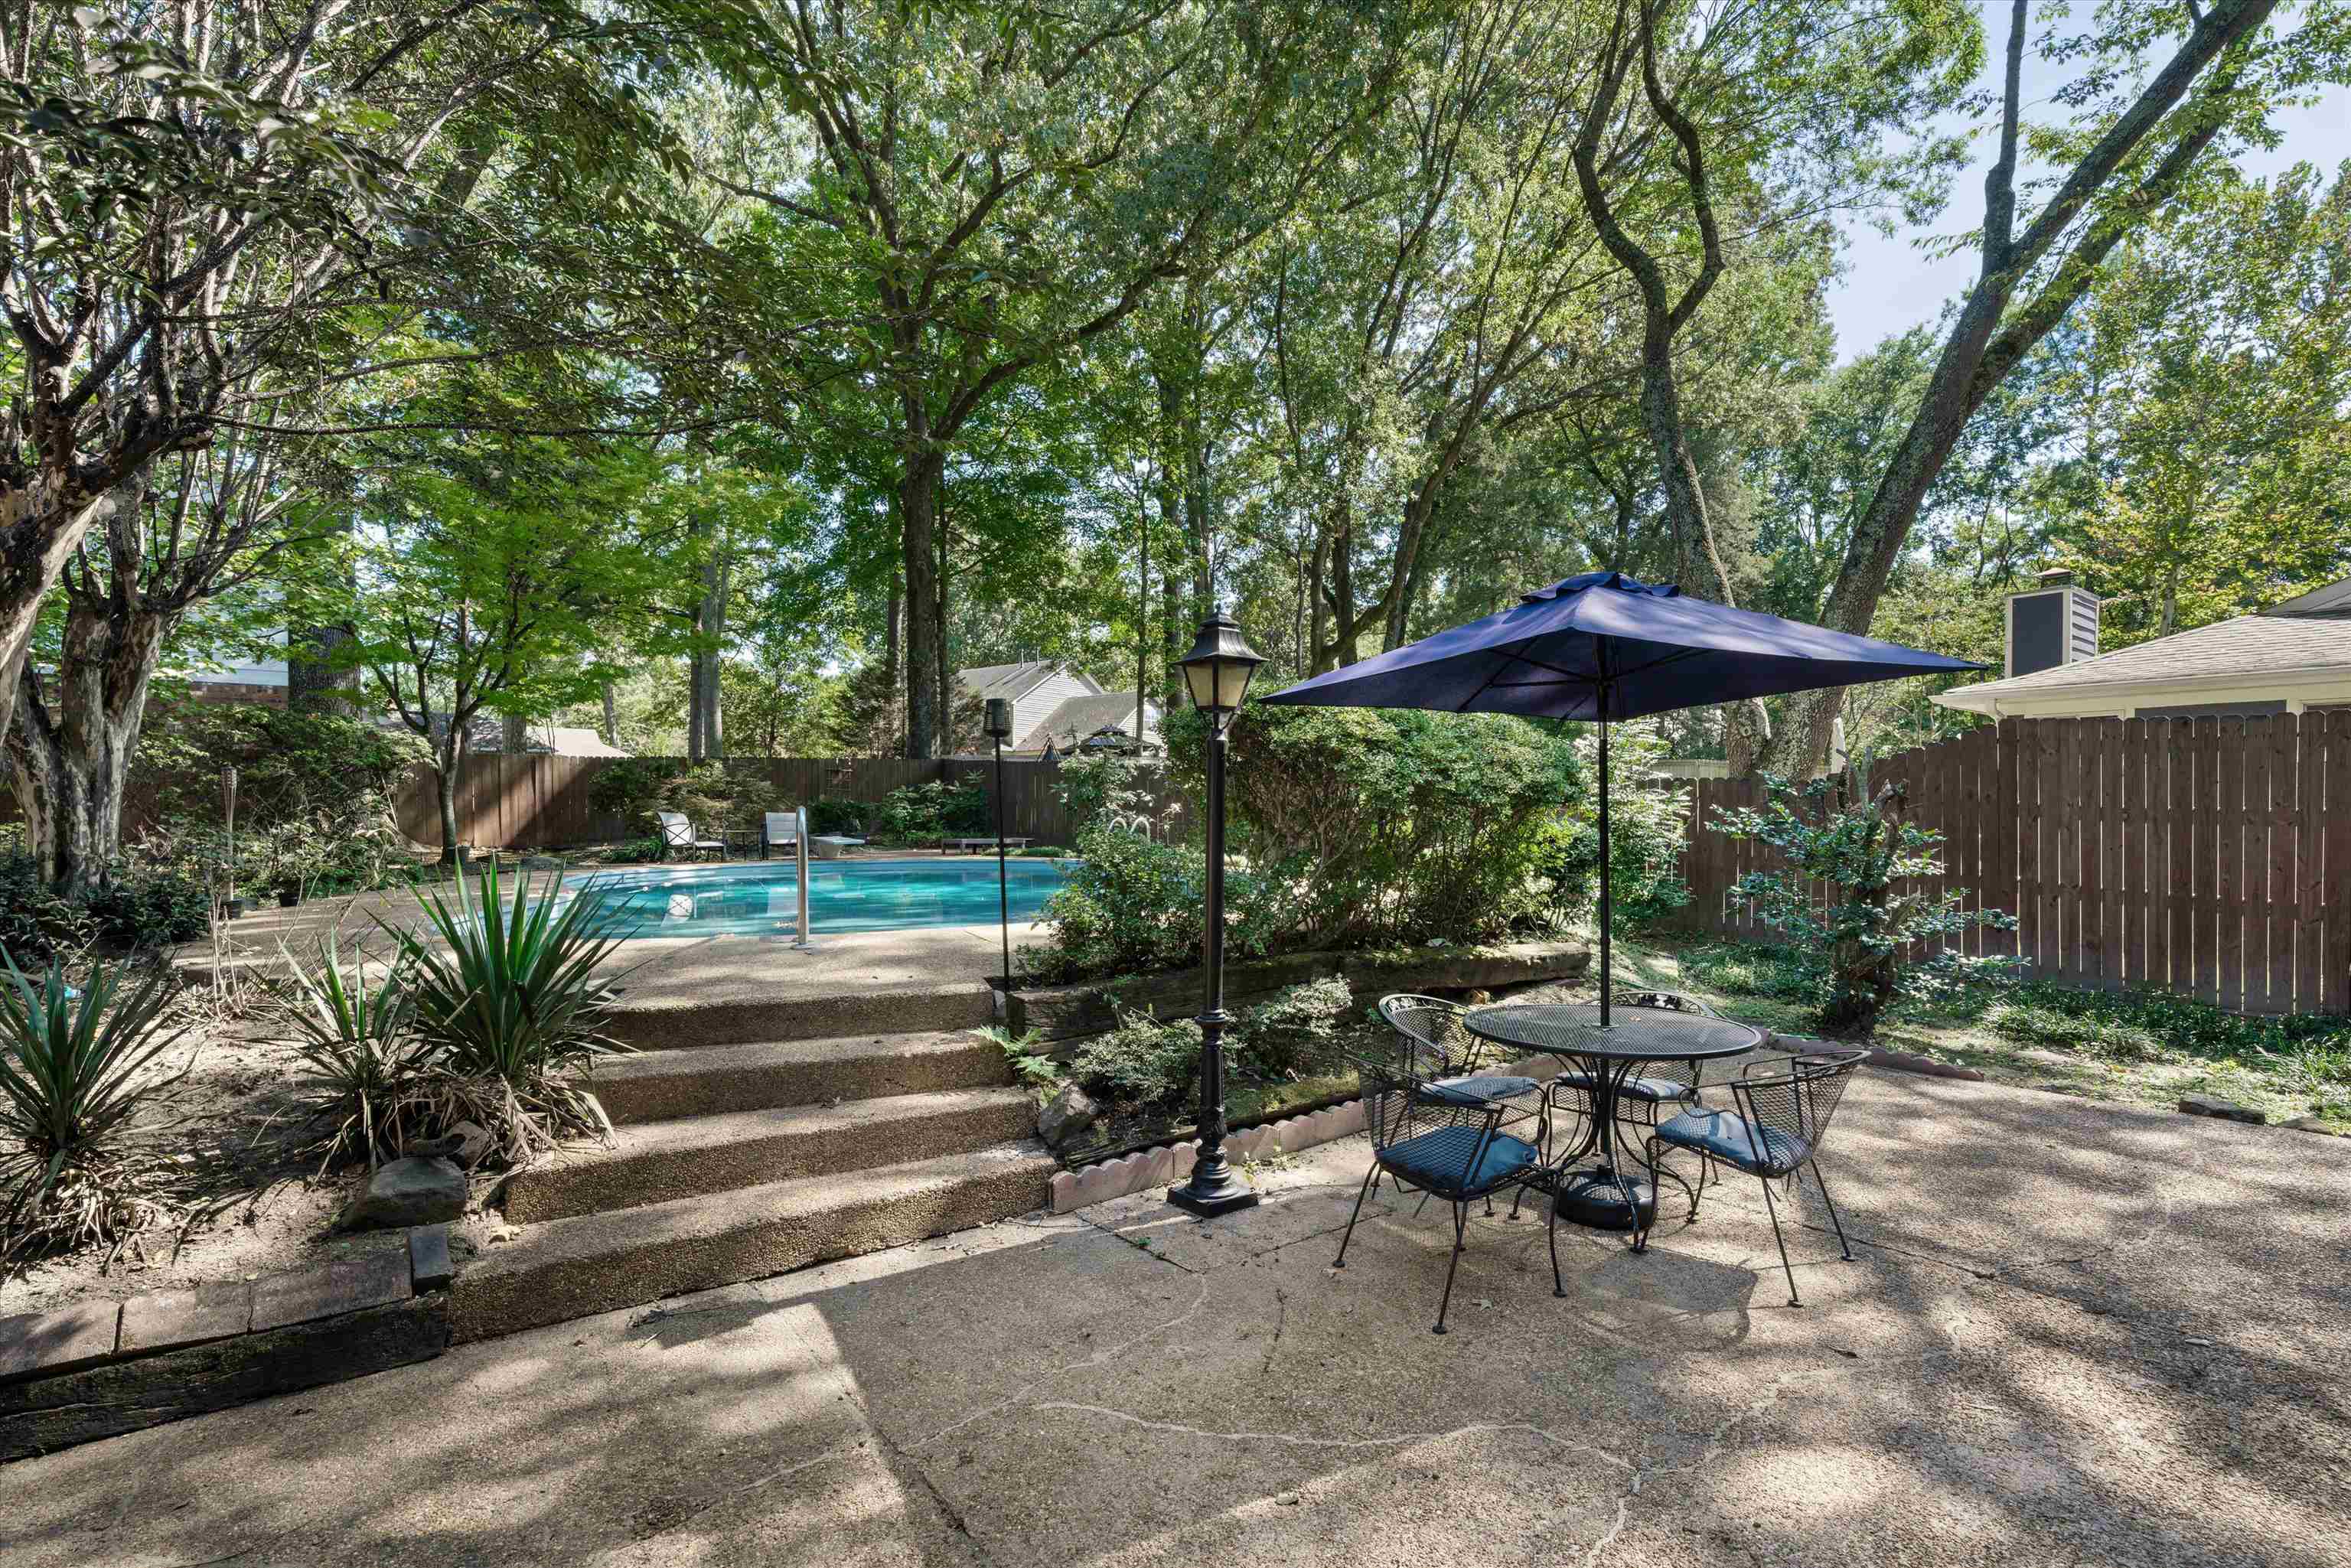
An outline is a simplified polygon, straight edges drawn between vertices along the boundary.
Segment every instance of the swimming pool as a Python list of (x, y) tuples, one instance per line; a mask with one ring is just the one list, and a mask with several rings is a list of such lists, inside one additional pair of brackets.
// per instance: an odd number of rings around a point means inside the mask
[[(568, 877), (566, 893), (595, 903), (632, 937), (795, 934), (797, 930), (797, 869), (789, 861), (742, 865), (693, 865)], [(812, 863), (810, 894), (811, 933), (874, 931), (994, 923), (998, 917), (998, 865), (992, 858), (963, 860), (852, 861)], [(1035, 919), (1076, 861), (1012, 860), (1006, 866), (1010, 915), (1016, 920)]]

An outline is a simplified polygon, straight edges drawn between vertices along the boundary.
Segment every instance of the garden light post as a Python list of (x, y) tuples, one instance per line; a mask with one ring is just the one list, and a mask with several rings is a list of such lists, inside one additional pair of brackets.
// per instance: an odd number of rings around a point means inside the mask
[(1264, 661), (1246, 643), (1237, 623), (1217, 610), (1201, 625), (1193, 649), (1180, 663), (1193, 703), (1207, 719), (1207, 875), (1204, 949), (1205, 1007), (1197, 1020), (1202, 1031), (1199, 1079), (1198, 1154), (1189, 1180), (1167, 1193), (1171, 1204), (1205, 1218), (1255, 1206), (1259, 1195), (1231, 1170), (1223, 1150), (1226, 1129), (1222, 1036), (1228, 1020), (1223, 1006), (1225, 811), (1224, 787), (1229, 727), (1243, 700), (1255, 668)]
[(1004, 808), (1003, 744), (1012, 734), (1013, 722), (1012, 705), (1008, 699), (994, 698), (987, 700), (985, 731), (993, 743), (995, 761), (994, 821), (998, 851), (1000, 928), (1003, 954), (1002, 981), (1008, 999), (1012, 983), (1008, 943), (1008, 892), (1003, 815)]

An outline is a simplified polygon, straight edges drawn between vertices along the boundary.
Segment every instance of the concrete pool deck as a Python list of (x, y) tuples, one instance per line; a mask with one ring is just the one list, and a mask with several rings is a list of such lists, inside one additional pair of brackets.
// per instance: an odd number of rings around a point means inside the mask
[(1713, 1188), (1695, 1226), (1674, 1206), (1646, 1258), (1606, 1236), (1562, 1229), (1568, 1300), (1554, 1299), (1541, 1223), (1474, 1218), (1447, 1338), (1428, 1333), (1452, 1228), (1441, 1208), (1374, 1200), (1340, 1274), (1329, 1269), (1368, 1150), (1356, 1137), (1258, 1173), (1265, 1205), (1203, 1225), (1147, 1193), (1059, 1218), (1038, 1215), (802, 1271), (460, 1347), (440, 1359), (7, 1466), (0, 1555), (12, 1568), (507, 1564), (1066, 1568), (1201, 1562), (1371, 1568), (1741, 1568), (1774, 1564), (2345, 1568), (2351, 1464), (2351, 1163), (2337, 1142), (1989, 1085), (1865, 1072), (1823, 1158), (1855, 1244), (1845, 1264), (1814, 1202), (1789, 1237), (1807, 1305), (1791, 1310), (1755, 1182)]
[[(623, 941), (603, 969), (622, 986), (628, 1009), (666, 1009), (767, 1001), (811, 1002), (857, 992), (899, 993), (926, 988), (982, 986), (1001, 968), (999, 927), (994, 921), (980, 925), (931, 926), (877, 932), (814, 934), (814, 951), (795, 951), (791, 936), (639, 936)], [(383, 927), (420, 933), (427, 927), (413, 894), (403, 889), (318, 900), (287, 910), (271, 904), (222, 927), (226, 962), (243, 973), (260, 975), (283, 968), (282, 948), (308, 959), (320, 940), (335, 933), (344, 956), (381, 957), (392, 946)], [(173, 960), (186, 973), (207, 972), (214, 958), (210, 943), (196, 941), (175, 949)], [(1016, 959), (1022, 944), (1042, 942), (1050, 929), (1042, 923), (1014, 919), (1009, 931)], [(598, 868), (619, 873), (677, 868), (645, 865)], [(541, 872), (529, 873), (535, 882), (561, 873)]]

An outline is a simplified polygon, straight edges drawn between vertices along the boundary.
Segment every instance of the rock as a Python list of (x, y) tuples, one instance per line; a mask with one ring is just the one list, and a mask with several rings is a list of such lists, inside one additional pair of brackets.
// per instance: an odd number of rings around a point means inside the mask
[(2177, 1107), (2182, 1113), (2231, 1120), (2256, 1125), (2266, 1125), (2266, 1115), (2260, 1111), (2218, 1096), (2204, 1094), (2191, 1094), (2181, 1097)]
[(392, 1161), (376, 1169), (340, 1220), (342, 1229), (390, 1228), (442, 1223), (462, 1216), (469, 1196), (465, 1172), (448, 1157), (410, 1155)]
[(447, 1134), (436, 1138), (413, 1140), (403, 1146), (402, 1155), (412, 1157), (448, 1159), (466, 1170), (475, 1169), (491, 1151), (493, 1143), (490, 1134), (478, 1124), (468, 1120), (455, 1124)]
[(2282, 1124), (2288, 1128), (2317, 1134), (2322, 1135), (2340, 1137), (2346, 1135), (2343, 1132), (2315, 1115), (2312, 1114), (2294, 1118)]
[(1076, 1082), (1064, 1082), (1040, 1109), (1037, 1121), (1039, 1136), (1050, 1146), (1058, 1150), (1091, 1127), (1100, 1113), (1097, 1106)]

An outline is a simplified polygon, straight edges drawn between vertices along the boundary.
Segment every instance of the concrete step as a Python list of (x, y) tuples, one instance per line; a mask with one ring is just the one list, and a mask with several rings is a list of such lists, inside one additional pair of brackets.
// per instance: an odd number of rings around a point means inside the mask
[(1012, 1076), (998, 1048), (962, 1030), (786, 1040), (652, 1051), (601, 1059), (589, 1082), (616, 1124), (1008, 1084)]
[(865, 1032), (941, 1030), (982, 1027), (995, 1020), (995, 993), (983, 980), (844, 989), (820, 995), (728, 997), (718, 995), (668, 994), (617, 1004), (611, 1014), (606, 1031), (620, 1041), (646, 1051), (840, 1037)]
[(797, 1177), (820, 1176), (962, 1153), (1028, 1136), (1034, 1127), (1034, 1105), (1026, 1090), (1008, 1087), (948, 1091), (739, 1112), (625, 1126), (611, 1148), (586, 1147), (518, 1173), (507, 1183), (502, 1206), (508, 1221), (533, 1223), (725, 1191)]
[(457, 1274), (452, 1303), (455, 1339), (472, 1341), (852, 1256), (1019, 1215), (1046, 1206), (1055, 1161), (1033, 1140), (858, 1172), (798, 1178), (525, 1227), (512, 1240), (488, 1249)]

